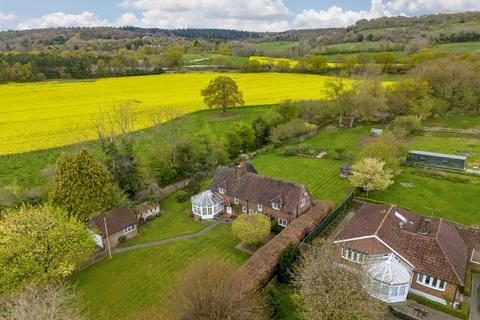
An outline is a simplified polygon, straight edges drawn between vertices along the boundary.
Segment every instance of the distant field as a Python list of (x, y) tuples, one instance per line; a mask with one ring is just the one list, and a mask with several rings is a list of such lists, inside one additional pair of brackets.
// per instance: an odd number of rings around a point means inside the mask
[(394, 51), (399, 51), (403, 50), (402, 44), (393, 42), (372, 42), (364, 41), (362, 42), (356, 42), (335, 44), (323, 46), (319, 49), (319, 53), (324, 54), (352, 53), (369, 52)]
[(298, 44), (298, 42), (294, 41), (273, 41), (271, 42), (260, 42), (256, 44), (256, 49), (273, 50), (278, 50), (287, 49), (292, 47)]
[[(169, 74), (154, 76), (146, 76), (102, 79), (94, 81), (51, 82), (0, 85), (0, 151), (0, 155), (12, 154), (61, 146), (96, 138), (93, 128), (94, 119), (100, 110), (110, 110), (116, 102), (132, 101), (139, 114), (136, 124), (136, 130), (152, 126), (147, 113), (151, 110), (169, 107), (175, 107), (187, 113), (206, 108), (199, 92), (214, 78), (220, 74), (212, 73), (195, 73), (193, 74)], [(221, 74), (232, 77), (238, 84), (243, 93), (247, 105), (273, 104), (289, 99), (323, 99), (322, 87), (328, 77), (315, 75), (264, 73), (262, 74)]]
[(437, 45), (433, 47), (434, 50), (452, 53), (458, 53), (458, 54), (471, 52), (480, 51), (480, 42), (465, 42), (463, 43), (452, 43)]
[[(357, 53), (346, 53), (328, 54), (324, 54), (324, 55), (327, 59), (330, 62), (336, 62), (341, 58), (347, 58), (356, 57), (361, 53), (359, 52)], [(361, 52), (364, 54), (371, 55), (383, 53), (388, 53), (392, 54), (397, 61), (407, 56), (407, 55), (405, 51), (381, 51), (379, 52)]]
[[(288, 62), (290, 67), (292, 68), (297, 66), (300, 61), (298, 60), (282, 58), (275, 58), (260, 56), (250, 56), (248, 61), (257, 61), (262, 64), (269, 64), (276, 65), (280, 62)], [(337, 63), (328, 63), (328, 67), (333, 67), (337, 66)]]
[(184, 57), (185, 64), (190, 65), (213, 65), (217, 64), (216, 59), (224, 59), (230, 62), (234, 66), (239, 66), (244, 62), (248, 61), (248, 57), (236, 56), (230, 56), (218, 54), (186, 54)]

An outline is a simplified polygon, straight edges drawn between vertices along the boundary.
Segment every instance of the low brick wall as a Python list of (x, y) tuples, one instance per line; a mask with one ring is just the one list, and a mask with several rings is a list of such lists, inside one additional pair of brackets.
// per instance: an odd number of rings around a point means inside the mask
[(279, 258), (286, 247), (291, 243), (300, 243), (306, 235), (308, 235), (316, 226), (328, 216), (332, 209), (331, 203), (320, 203), (292, 222), (283, 231), (254, 253), (251, 258), (244, 263), (232, 276), (230, 280), (234, 293), (241, 295), (258, 290), (263, 287), (274, 277)]

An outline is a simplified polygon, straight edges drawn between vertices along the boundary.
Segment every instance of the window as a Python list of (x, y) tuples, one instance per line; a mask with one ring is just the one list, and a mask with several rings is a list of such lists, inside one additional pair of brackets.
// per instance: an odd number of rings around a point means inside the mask
[(306, 202), (306, 199), (304, 198), (302, 198), (301, 203), (301, 207), (304, 207)]
[(278, 224), (281, 226), (286, 227), (288, 226), (288, 222), (287, 220), (282, 218), (278, 218)]
[(257, 211), (262, 212), (263, 210), (263, 206), (261, 204), (257, 204)]
[(198, 214), (200, 213), (200, 209), (198, 205), (193, 205), (193, 213)]
[(212, 207), (208, 207), (207, 209), (207, 213), (211, 215), (212, 213)]
[(363, 253), (347, 248), (342, 248), (342, 257), (347, 260), (357, 263), (363, 263), (365, 259), (366, 255)]
[(272, 203), (272, 208), (276, 210), (280, 210), (280, 204), (273, 202)]
[(248, 212), (249, 214), (253, 214), (254, 212), (254, 210), (253, 209), (249, 209)]
[(425, 275), (426, 274), (420, 273), (419, 273), (417, 277), (417, 283), (421, 284), (428, 287), (441, 291), (444, 291), (445, 287), (445, 281), (440, 279)]
[(242, 207), (242, 211), (243, 213), (247, 213), (247, 207)]
[(225, 194), (225, 189), (220, 187), (218, 189), (219, 193), (224, 194)]
[(136, 229), (136, 226), (134, 225), (130, 225), (132, 226), (129, 226), (123, 230), (123, 234), (127, 234), (130, 233)]
[(239, 204), (239, 198), (234, 197), (234, 204)]

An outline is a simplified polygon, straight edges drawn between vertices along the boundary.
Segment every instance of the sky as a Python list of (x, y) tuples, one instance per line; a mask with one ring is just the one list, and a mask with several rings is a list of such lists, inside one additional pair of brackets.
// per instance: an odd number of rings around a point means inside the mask
[(336, 27), (343, 27), (354, 24), (357, 20), (400, 15), (412, 16), (436, 13), (448, 13), (466, 11), (480, 11), (480, 0), (312, 0), (0, 0), (0, 30), (16, 29), (17, 30), (52, 27), (129, 26), (168, 28), (223, 28), (253, 31), (281, 31), (292, 29)]

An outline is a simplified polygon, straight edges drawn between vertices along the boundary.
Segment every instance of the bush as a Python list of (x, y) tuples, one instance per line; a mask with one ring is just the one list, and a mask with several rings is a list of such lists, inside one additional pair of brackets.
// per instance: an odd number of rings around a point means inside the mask
[(286, 227), (284, 227), (278, 224), (277, 220), (276, 219), (272, 219), (274, 220), (271, 220), (271, 231), (278, 234), (279, 233)]
[(460, 309), (457, 309), (453, 307), (429, 300), (429, 299), (414, 294), (408, 293), (408, 299), (413, 300), (428, 307), (438, 310), (462, 319), (467, 319), (470, 311), (470, 307), (467, 302), (462, 302)]
[(142, 217), (141, 216), (138, 220), (138, 222), (139, 226), (143, 225), (145, 223), (145, 219)]
[(271, 139), (272, 142), (277, 145), (281, 145), (310, 132), (314, 131), (317, 127), (315, 125), (308, 123), (302, 121), (304, 120), (296, 119), (289, 122), (280, 125), (276, 127), (272, 130)]
[(413, 133), (416, 128), (420, 127), (420, 121), (415, 118), (417, 117), (413, 116), (397, 116), (393, 122), (393, 131), (395, 135), (401, 137), (409, 135)]
[(190, 196), (188, 192), (181, 190), (183, 191), (179, 191), (176, 195), (175, 198), (178, 203), (182, 203), (190, 199)]
[(278, 153), (281, 155), (286, 156), (307, 155), (312, 155), (316, 152), (315, 151), (311, 149), (310, 145), (304, 143), (304, 144), (295, 145), (291, 146), (286, 146), (281, 149)]
[(470, 183), (471, 181), (468, 177), (457, 175), (455, 175), (449, 174), (439, 169), (435, 169), (427, 168), (429, 169), (418, 170), (418, 172), (417, 173), (423, 176), (428, 177), (434, 179), (442, 180), (451, 182), (460, 183)]
[(271, 285), (270, 285), (265, 288), (264, 292), (264, 296), (265, 300), (268, 310), (269, 319), (275, 320), (274, 319), (279, 319), (281, 308), (281, 303), (278, 297), (278, 293), (276, 289)]
[(126, 236), (121, 236), (119, 237), (118, 238), (118, 242), (120, 243), (124, 243), (126, 240)]
[(242, 241), (250, 245), (255, 246), (259, 244), (263, 241), (267, 239), (270, 233), (271, 224), (268, 216), (261, 214), (241, 214), (232, 224), (232, 233), (238, 238)]
[(297, 244), (290, 243), (285, 249), (280, 257), (278, 265), (277, 274), (278, 281), (285, 283), (290, 283), (292, 279), (292, 273), (296, 264), (301, 256), (300, 250)]
[(156, 216), (154, 215), (150, 216), (149, 215), (146, 219), (147, 222), (152, 221), (154, 219), (155, 219)]
[(157, 217), (160, 217), (161, 216), (161, 212), (158, 213), (154, 215)]

